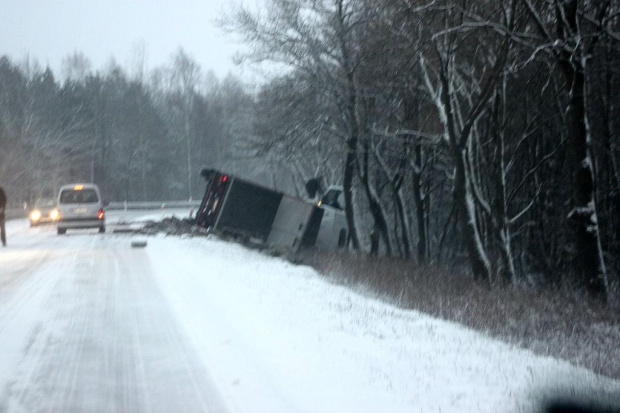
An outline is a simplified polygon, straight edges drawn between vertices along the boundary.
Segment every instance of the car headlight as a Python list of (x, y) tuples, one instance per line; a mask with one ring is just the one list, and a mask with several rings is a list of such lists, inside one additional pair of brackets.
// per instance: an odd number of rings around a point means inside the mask
[(51, 219), (51, 220), (56, 221), (59, 217), (59, 213), (57, 209), (55, 209), (51, 211), (49, 215)]
[(39, 210), (35, 210), (30, 213), (30, 219), (33, 221), (38, 221), (41, 217), (41, 213)]

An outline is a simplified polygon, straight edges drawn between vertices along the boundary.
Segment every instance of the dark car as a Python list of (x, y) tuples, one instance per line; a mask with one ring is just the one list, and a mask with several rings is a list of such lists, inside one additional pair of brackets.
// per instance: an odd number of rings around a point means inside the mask
[(58, 213), (57, 204), (55, 199), (40, 199), (35, 202), (34, 206), (29, 215), (30, 225), (32, 227), (36, 226), (42, 223), (49, 223), (56, 222), (58, 218), (59, 214)]

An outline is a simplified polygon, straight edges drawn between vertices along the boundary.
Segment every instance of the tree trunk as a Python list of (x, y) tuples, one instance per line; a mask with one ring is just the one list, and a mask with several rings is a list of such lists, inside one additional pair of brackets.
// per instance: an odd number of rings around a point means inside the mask
[(467, 159), (466, 149), (458, 150), (453, 149), (455, 166), (455, 178), (454, 187), (456, 204), (464, 242), (467, 250), (470, 263), (475, 280), (485, 285), (490, 285), (492, 269), (485, 251), (477, 224), (477, 216), (472, 185), (471, 178), (468, 174), (466, 165)]
[(352, 188), (356, 168), (357, 158), (357, 136), (351, 136), (347, 142), (347, 152), (345, 164), (343, 184), (343, 188), (345, 203), (345, 212), (349, 233), (349, 238), (355, 251), (360, 249), (359, 239), (355, 223)]
[(409, 222), (409, 218), (406, 211), (405, 202), (403, 198), (401, 189), (400, 188), (394, 192), (393, 196), (394, 202), (397, 208), (398, 218), (400, 222), (401, 236), (404, 257), (408, 260), (411, 259), (411, 245), (409, 233), (410, 224)]
[(494, 107), (493, 121), (495, 126), (494, 130), (495, 148), (497, 152), (497, 159), (495, 167), (495, 184), (496, 188), (495, 201), (491, 211), (493, 215), (492, 220), (495, 234), (499, 247), (502, 266), (499, 276), (500, 283), (504, 285), (509, 285), (515, 282), (516, 276), (512, 247), (512, 240), (511, 225), (508, 213), (508, 205), (507, 182), (506, 175), (507, 171), (506, 164), (505, 136), (506, 100), (506, 77), (504, 76), (500, 91), (496, 97)]
[(570, 165), (572, 172), (572, 180), (573, 188), (572, 199), (573, 207), (568, 217), (577, 251), (574, 270), (589, 294), (594, 298), (606, 301), (607, 290), (606, 269), (603, 257), (597, 218), (596, 204), (594, 197), (594, 173), (590, 148), (590, 142), (588, 122), (585, 101), (587, 97), (585, 93), (586, 81), (583, 67), (576, 71), (568, 62), (563, 65), (565, 75), (570, 82), (571, 88), (566, 116), (567, 120), (568, 142)]
[[(437, 106), (440, 111), (443, 124), (455, 169), (454, 186), (454, 196), (463, 238), (475, 281), (485, 285), (490, 286), (492, 270), (491, 265), (486, 253), (478, 224), (478, 216), (474, 197), (473, 178), (470, 172), (470, 158), (468, 142), (471, 138), (471, 130), (480, 112), (476, 111), (469, 114), (465, 128), (457, 132), (452, 96), (451, 84), (448, 78), (450, 68), (448, 62), (444, 61), (440, 67), (440, 80), (442, 85), (438, 99)], [(478, 98), (480, 106), (486, 102), (490, 93), (490, 82)]]
[(388, 224), (385, 214), (381, 206), (379, 197), (375, 192), (371, 186), (369, 174), (369, 156), (370, 146), (366, 138), (363, 145), (363, 162), (361, 174), (361, 179), (367, 198), (370, 212), (373, 217), (375, 230), (378, 229), (386, 247), (386, 252), (388, 256), (392, 256), (392, 248)]
[(187, 179), (188, 199), (192, 198), (193, 189), (192, 184), (193, 173), (191, 143), (190, 112), (193, 108), (190, 102), (185, 106), (184, 129), (186, 148), (186, 155)]
[(354, 73), (354, 69), (352, 64), (348, 46), (345, 40), (346, 32), (344, 20), (345, 16), (343, 8), (343, 0), (337, 1), (337, 12), (339, 28), (338, 37), (343, 60), (343, 68), (345, 72), (347, 98), (346, 115), (349, 126), (349, 136), (347, 140), (347, 150), (343, 183), (343, 187), (345, 202), (345, 213), (347, 221), (349, 233), (349, 238), (355, 251), (360, 249), (359, 237), (356, 229), (354, 212), (352, 188), (354, 175), (358, 164), (358, 142), (360, 134), (359, 120), (357, 114), (357, 94)]
[[(411, 163), (412, 169), (412, 184), (413, 194), (416, 211), (416, 220), (418, 236), (417, 246), (417, 258), (420, 263), (426, 262), (428, 253), (426, 215), (426, 211), (422, 186), (422, 148), (418, 140), (418, 136), (410, 136), (413, 141), (413, 159)], [(419, 118), (421, 115), (421, 107), (420, 100), (411, 98), (405, 99), (406, 125), (415, 131), (419, 129)]]
[(413, 182), (413, 190), (414, 200), (416, 207), (417, 228), (418, 232), (417, 252), (417, 256), (420, 263), (426, 262), (428, 249), (427, 244), (426, 224), (425, 215), (425, 209), (422, 186), (421, 179), (422, 160), (421, 153), (421, 147), (419, 143), (415, 143), (414, 146), (414, 159)]

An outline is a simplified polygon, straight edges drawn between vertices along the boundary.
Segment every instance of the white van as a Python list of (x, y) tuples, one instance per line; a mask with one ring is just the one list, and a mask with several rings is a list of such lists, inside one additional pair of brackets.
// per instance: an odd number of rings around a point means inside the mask
[(57, 207), (59, 215), (57, 222), (57, 230), (58, 234), (65, 234), (68, 229), (98, 228), (100, 233), (105, 232), (105, 214), (103, 208), (103, 203), (98, 186), (96, 184), (76, 184), (64, 185), (60, 189), (57, 201)]

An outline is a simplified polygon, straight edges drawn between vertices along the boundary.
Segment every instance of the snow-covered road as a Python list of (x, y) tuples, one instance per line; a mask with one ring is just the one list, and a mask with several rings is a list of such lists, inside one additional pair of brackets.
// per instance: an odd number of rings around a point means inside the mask
[(9, 221), (9, 248), (0, 249), (0, 411), (119, 412), (221, 412), (466, 412), (534, 412), (543, 399), (558, 394), (583, 395), (590, 399), (620, 402), (620, 384), (560, 361), (535, 356), (452, 324), (412, 311), (402, 311), (328, 283), (309, 268), (292, 264), (213, 239), (151, 237), (145, 249), (131, 249), (131, 236), (85, 231), (56, 236), (53, 226), (29, 229), (26, 221)]
[(197, 411), (220, 412), (227, 411), (217, 389), (175, 316), (170, 310), (155, 278), (149, 257), (144, 250), (129, 249), (128, 240), (94, 232), (77, 232), (58, 237), (50, 226), (29, 230), (26, 225), (10, 222), (10, 248), (0, 251), (0, 381), (0, 410), (32, 412), (37, 411), (76, 412), (109, 411), (139, 412), (144, 411)]

